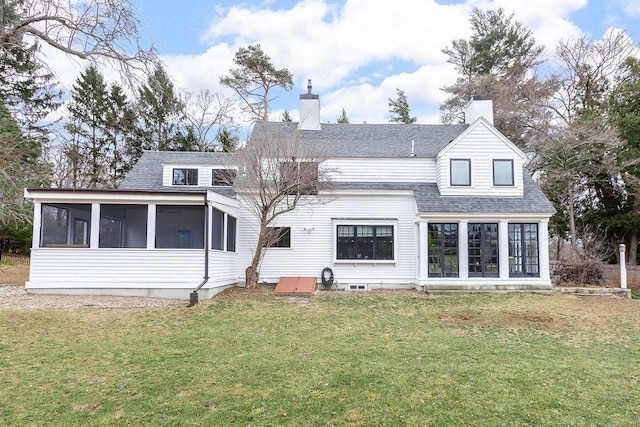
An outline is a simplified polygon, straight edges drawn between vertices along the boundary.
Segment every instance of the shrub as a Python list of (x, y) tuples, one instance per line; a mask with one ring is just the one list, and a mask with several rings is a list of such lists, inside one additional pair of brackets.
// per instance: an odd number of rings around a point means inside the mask
[(600, 286), (604, 285), (604, 271), (599, 262), (591, 261), (584, 261), (586, 262), (574, 263), (561, 262), (553, 271), (555, 281), (560, 283), (582, 285), (596, 285)]

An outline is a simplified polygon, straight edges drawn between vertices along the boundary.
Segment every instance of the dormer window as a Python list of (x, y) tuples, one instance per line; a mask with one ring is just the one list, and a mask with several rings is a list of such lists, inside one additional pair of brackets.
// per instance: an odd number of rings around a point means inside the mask
[(174, 168), (173, 171), (173, 176), (172, 185), (189, 185), (194, 186), (198, 185), (198, 169)]
[(451, 186), (471, 186), (471, 159), (450, 159), (450, 176)]
[(232, 186), (238, 172), (234, 169), (212, 169), (212, 186)]
[(494, 186), (514, 186), (514, 175), (513, 160), (509, 159), (504, 160), (493, 160), (493, 182)]

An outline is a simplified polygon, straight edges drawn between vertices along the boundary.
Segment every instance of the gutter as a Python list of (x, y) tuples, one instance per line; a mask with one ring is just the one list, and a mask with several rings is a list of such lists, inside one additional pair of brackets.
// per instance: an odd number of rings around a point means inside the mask
[(204, 254), (204, 276), (203, 280), (190, 294), (190, 301), (187, 307), (192, 307), (198, 304), (198, 291), (208, 282), (209, 278), (209, 236), (210, 232), (209, 227), (209, 210), (208, 197), (206, 191), (204, 194), (205, 220), (205, 228), (204, 245), (205, 249)]

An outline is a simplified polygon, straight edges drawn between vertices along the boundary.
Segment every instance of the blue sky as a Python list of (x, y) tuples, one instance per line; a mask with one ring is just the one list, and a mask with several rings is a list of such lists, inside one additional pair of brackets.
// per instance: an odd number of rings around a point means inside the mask
[[(636, 41), (640, 35), (640, 0), (473, 0), (461, 1), (429, 0), (271, 0), (242, 2), (195, 0), (130, 0), (142, 25), (144, 42), (153, 43), (178, 87), (190, 91), (206, 88), (216, 92), (226, 92), (217, 82), (233, 65), (233, 53), (241, 46), (259, 42), (278, 68), (286, 67), (293, 73), (295, 86), (291, 92), (279, 91), (272, 107), (271, 119), (277, 120), (286, 108), (297, 121), (299, 94), (305, 92), (307, 79), (312, 79), (315, 93), (320, 94), (323, 122), (336, 122), (343, 107), (352, 123), (380, 123), (389, 121), (388, 99), (394, 97), (398, 87), (407, 94), (411, 110), (420, 123), (438, 123), (438, 107), (446, 95), (439, 89), (455, 81), (456, 72), (440, 51), (453, 40), (470, 36), (468, 17), (473, 8), (503, 8), (532, 30), (538, 43), (546, 46), (546, 57), (552, 60), (555, 45), (561, 40), (586, 34), (597, 39), (612, 28), (624, 29)], [(71, 83), (78, 75), (70, 75), (60, 80)]]

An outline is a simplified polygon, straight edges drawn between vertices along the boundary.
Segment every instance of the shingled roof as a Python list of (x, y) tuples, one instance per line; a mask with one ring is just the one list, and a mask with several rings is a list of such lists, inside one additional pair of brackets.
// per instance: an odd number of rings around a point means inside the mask
[[(231, 154), (227, 153), (197, 152), (178, 152), (156, 151), (145, 151), (141, 157), (118, 187), (119, 189), (130, 190), (146, 190), (175, 192), (177, 187), (169, 187), (163, 186), (163, 164), (168, 163), (186, 165), (227, 165), (231, 163), (232, 159)], [(212, 191), (229, 196), (234, 194), (233, 188), (228, 187), (180, 186), (179, 191)]]
[(298, 130), (298, 124), (294, 122), (256, 122), (249, 141), (272, 137), (282, 138), (284, 140), (293, 140), (299, 136), (301, 143), (315, 145), (323, 147), (323, 155), (330, 157), (365, 158), (394, 158), (410, 156), (413, 142), (416, 157), (433, 158), (450, 142), (468, 128), (467, 124), (446, 125), (392, 124), (321, 124), (321, 130)]
[(522, 197), (461, 196), (441, 196), (436, 183), (384, 183), (360, 182), (340, 183), (338, 188), (347, 189), (380, 190), (408, 190), (413, 191), (416, 201), (418, 212), (423, 213), (499, 213), (513, 214), (526, 213), (536, 213), (551, 214), (555, 213), (555, 209), (528, 173), (524, 171), (523, 175), (524, 181), (524, 193)]

